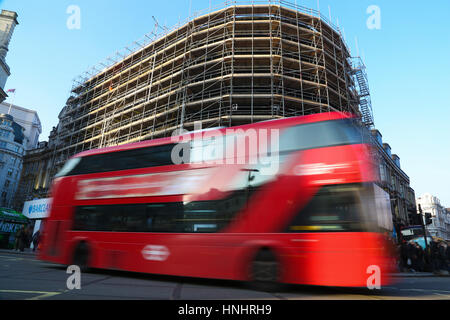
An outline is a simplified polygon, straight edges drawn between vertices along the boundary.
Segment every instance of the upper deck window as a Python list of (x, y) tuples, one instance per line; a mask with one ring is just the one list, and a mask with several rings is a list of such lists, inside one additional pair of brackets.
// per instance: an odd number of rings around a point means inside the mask
[(127, 170), (160, 166), (173, 165), (171, 154), (174, 144), (121, 151), (95, 155), (80, 158), (76, 158), (69, 160), (60, 172), (55, 176), (58, 177), (69, 176), (98, 173)]
[(351, 119), (346, 119), (344, 120), (336, 120), (304, 124), (289, 128), (281, 135), (280, 148), (280, 152), (285, 152), (335, 146), (343, 145), (367, 143), (369, 142), (367, 135), (369, 135), (364, 130), (356, 126)]

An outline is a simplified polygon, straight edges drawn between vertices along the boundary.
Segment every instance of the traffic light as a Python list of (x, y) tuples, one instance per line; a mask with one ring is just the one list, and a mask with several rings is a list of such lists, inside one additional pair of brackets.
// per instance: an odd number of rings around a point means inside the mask
[(422, 220), (421, 222), (422, 216), (418, 214), (413, 213), (409, 215), (409, 220), (411, 225), (422, 225)]
[(425, 224), (428, 225), (432, 224), (432, 217), (431, 213), (425, 213)]

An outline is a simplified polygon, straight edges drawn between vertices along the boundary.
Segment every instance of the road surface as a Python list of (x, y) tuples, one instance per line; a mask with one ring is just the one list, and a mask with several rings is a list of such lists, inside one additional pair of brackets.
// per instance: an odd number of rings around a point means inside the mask
[(450, 277), (398, 277), (398, 283), (374, 291), (358, 289), (324, 288), (301, 286), (286, 286), (279, 292), (271, 293), (255, 291), (242, 282), (210, 280), (139, 274), (119, 271), (109, 271), (99, 270), (92, 273), (81, 274), (81, 289), (68, 290), (67, 281), (69, 275), (65, 267), (47, 263), (38, 260), (32, 255), (0, 252), (0, 300), (117, 300), (128, 299), (137, 300), (238, 300), (244, 299), (257, 300), (351, 300), (376, 300), (417, 299), (435, 300), (450, 299)]

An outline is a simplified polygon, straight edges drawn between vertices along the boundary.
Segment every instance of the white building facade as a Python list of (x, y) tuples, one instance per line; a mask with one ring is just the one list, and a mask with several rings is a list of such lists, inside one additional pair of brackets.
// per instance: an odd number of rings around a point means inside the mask
[(4, 114), (0, 114), (0, 207), (5, 207), (10, 208), (12, 205), (16, 190), (17, 190), (22, 169), (23, 157), (25, 153), (25, 143), (24, 129), (14, 121), (12, 116)]
[(39, 141), (39, 137), (42, 132), (42, 127), (41, 122), (38, 115), (36, 111), (28, 109), (15, 105), (11, 104), (8, 102), (4, 102), (0, 104), (0, 114), (9, 114), (14, 117), (14, 121), (24, 128), (25, 140), (25, 146), (26, 150), (31, 150), (37, 148)]
[(432, 219), (432, 224), (426, 226), (427, 230), (431, 236), (437, 237), (449, 241), (450, 239), (450, 214), (442, 204), (441, 206), (440, 200), (436, 197), (428, 193), (426, 193), (420, 197), (416, 199), (417, 205), (421, 204), (420, 205), (424, 214), (427, 213), (431, 213)]

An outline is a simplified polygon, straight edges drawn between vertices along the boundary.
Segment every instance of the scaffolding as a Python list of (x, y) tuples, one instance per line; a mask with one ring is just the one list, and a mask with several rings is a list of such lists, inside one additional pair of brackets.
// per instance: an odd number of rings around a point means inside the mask
[(168, 136), (176, 129), (192, 129), (195, 122), (201, 122), (203, 128), (240, 125), (259, 121), (331, 111), (342, 111), (365, 115), (359, 108), (361, 83), (355, 81), (355, 73), (350, 54), (339, 29), (317, 11), (284, 1), (254, 1), (250, 3), (229, 2), (199, 13), (171, 29), (157, 28), (142, 40), (134, 42), (135, 46), (120, 53), (76, 79), (66, 106), (60, 116), (58, 139), (60, 143), (57, 152), (57, 166), (62, 164), (67, 158), (81, 151)]
[(364, 125), (365, 125), (370, 129), (374, 129), (374, 120), (370, 92), (368, 83), (368, 79), (365, 65), (360, 57), (355, 57), (357, 58), (352, 58), (352, 74), (354, 75), (356, 87), (356, 90), (358, 94), (358, 100), (360, 107), (361, 119)]

